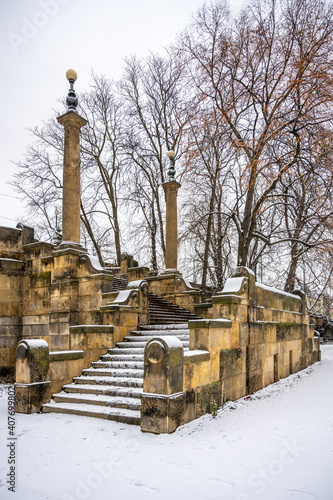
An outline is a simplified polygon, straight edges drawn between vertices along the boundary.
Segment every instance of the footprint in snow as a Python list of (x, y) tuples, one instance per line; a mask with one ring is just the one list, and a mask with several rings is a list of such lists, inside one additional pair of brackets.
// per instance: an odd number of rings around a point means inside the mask
[(303, 500), (304, 499), (309, 499), (318, 498), (317, 496), (300, 490), (289, 490), (288, 493), (290, 493), (291, 496), (299, 497)]
[(229, 486), (233, 488), (235, 487), (235, 484), (231, 482), (224, 481), (218, 478), (209, 478), (209, 481), (216, 482), (224, 485)]

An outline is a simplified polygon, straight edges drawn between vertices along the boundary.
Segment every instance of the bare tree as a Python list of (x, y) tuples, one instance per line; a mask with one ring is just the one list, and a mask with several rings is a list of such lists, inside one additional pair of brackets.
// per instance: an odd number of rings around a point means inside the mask
[(129, 198), (136, 208), (140, 208), (144, 216), (143, 221), (149, 229), (151, 243), (153, 267), (157, 267), (157, 244), (162, 250), (164, 260), (165, 254), (164, 214), (164, 193), (161, 185), (166, 181), (167, 161), (167, 151), (173, 149), (179, 157), (179, 146), (184, 125), (180, 118), (180, 113), (182, 93), (181, 84), (182, 71), (178, 64), (174, 63), (171, 51), (166, 53), (164, 57), (152, 55), (144, 60), (138, 60), (135, 56), (126, 60), (125, 72), (120, 84), (121, 92), (125, 99), (128, 119), (128, 126), (126, 148), (130, 167), (127, 174), (135, 179), (135, 183), (129, 180), (128, 185), (133, 187), (129, 192)]
[(331, 58), (332, 36), (332, 7), (319, 0), (301, 0), (281, 1), (252, 1), (233, 23), (230, 17), (226, 4), (222, 2), (200, 8), (191, 27), (181, 38), (179, 52), (181, 59), (185, 58), (188, 77), (199, 102), (213, 102), (220, 116), (221, 129), (234, 149), (237, 158), (234, 165), (235, 197), (229, 213), (238, 235), (238, 264), (252, 267), (257, 258), (255, 249), (261, 247), (258, 242), (268, 245), (273, 234), (262, 234), (263, 227), (272, 229), (272, 225), (258, 221), (269, 214), (271, 197), (284, 177), (294, 169), (308, 144), (303, 138), (316, 132), (316, 125), (329, 124), (332, 98)]

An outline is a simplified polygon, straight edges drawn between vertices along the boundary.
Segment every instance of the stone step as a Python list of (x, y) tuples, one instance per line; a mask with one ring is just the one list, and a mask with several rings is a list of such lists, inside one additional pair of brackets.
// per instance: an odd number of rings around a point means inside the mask
[(125, 348), (116, 348), (108, 349), (109, 354), (112, 355), (119, 355), (123, 354), (128, 355), (144, 355), (144, 347), (138, 346), (136, 343), (135, 347), (131, 347), (131, 345), (125, 342), (126, 346)]
[(57, 394), (52, 397), (56, 403), (73, 403), (95, 405), (106, 406), (116, 408), (125, 408), (133, 410), (141, 410), (141, 403), (140, 399), (128, 397), (112, 396), (100, 394), (94, 394), (70, 393), (62, 392)]
[[(116, 346), (122, 349), (129, 349), (129, 350), (133, 349), (133, 346), (134, 342), (120, 342), (116, 344)], [(143, 352), (146, 342), (142, 342), (138, 341), (139, 342), (135, 342), (135, 347), (138, 347), (142, 349)], [(189, 347), (189, 341), (182, 341), (184, 347)]]
[(103, 368), (99, 369), (93, 368), (83, 369), (82, 374), (85, 376), (94, 376), (92, 377), (99, 376), (113, 377), (130, 378), (138, 378), (143, 377), (143, 370), (135, 369), (132, 370), (124, 369)]
[(100, 360), (103, 361), (113, 361), (117, 362), (118, 361), (123, 362), (130, 361), (135, 362), (135, 361), (139, 362), (144, 361), (144, 354), (127, 354), (127, 350), (125, 354), (108, 354), (100, 356)]
[(157, 300), (158, 304), (150, 307), (152, 324), (143, 326), (125, 336), (122, 342), (118, 342), (114, 348), (108, 350), (108, 354), (102, 355), (99, 361), (91, 362), (91, 367), (83, 370), (82, 375), (73, 379), (73, 383), (64, 386), (62, 392), (54, 395), (52, 402), (43, 406), (43, 412), (56, 412), (77, 414), (135, 424), (140, 424), (141, 395), (143, 391), (144, 357), (144, 349), (146, 344), (152, 337), (167, 336), (176, 336), (183, 343), (184, 351), (188, 350), (189, 340), (188, 320), (197, 317), (190, 313), (168, 302)]
[(188, 324), (189, 323), (185, 322), (184, 323), (180, 323), (168, 324), (169, 325), (164, 324), (144, 325), (140, 325), (140, 330), (169, 330), (170, 328), (174, 330), (188, 329)]
[(98, 407), (95, 405), (90, 405), (74, 403), (48, 403), (43, 405), (43, 412), (47, 413), (51, 412), (60, 413), (82, 415), (92, 417), (106, 419), (129, 424), (140, 425), (140, 411), (136, 411), (127, 409), (120, 408)]
[[(145, 330), (141, 331), (141, 330), (132, 331), (130, 337), (144, 337), (149, 336), (147, 337), (158, 336), (185, 336), (189, 337), (189, 329), (174, 329), (171, 328), (162, 330), (158, 329)], [(127, 338), (129, 337), (124, 337)]]
[[(159, 324), (163, 322), (165, 325), (169, 325), (174, 324), (177, 319), (176, 317), (172, 318), (168, 317), (164, 317), (159, 315), (160, 316), (150, 316), (151, 325), (155, 325)], [(184, 319), (185, 318), (181, 318), (180, 320), (183, 324)], [(187, 318), (190, 319), (192, 318)]]
[(133, 398), (140, 399), (143, 391), (143, 389), (138, 387), (128, 387), (106, 386), (94, 384), (83, 384), (74, 383), (63, 386), (63, 390), (67, 393), (97, 394), (112, 396), (116, 396), (128, 398)]
[(196, 315), (192, 313), (183, 309), (180, 309), (175, 306), (166, 307), (166, 306), (156, 304), (156, 305), (149, 304), (149, 312), (152, 313), (165, 313), (167, 314), (180, 316), (189, 317), (195, 316)]
[[(142, 341), (147, 342), (152, 338), (155, 336), (159, 336), (164, 335), (164, 331), (163, 333), (159, 332), (154, 335), (144, 336), (127, 336), (122, 339), (126, 342), (131, 342), (136, 344), (142, 342)], [(179, 335), (178, 333), (177, 337), (182, 341), (189, 341), (189, 335)], [(172, 335), (170, 332), (169, 336)], [(174, 332), (173, 335), (175, 335)]]
[(126, 342), (120, 342), (116, 343), (116, 347), (118, 347), (121, 349), (134, 349), (134, 348), (143, 350), (146, 344), (146, 342), (142, 341), (140, 342), (135, 342), (135, 346), (135, 348), (133, 345), (134, 343)]
[(144, 360), (142, 355), (142, 360), (138, 361), (128, 361), (124, 360), (112, 361), (101, 361), (93, 362), (91, 363), (92, 367), (98, 369), (103, 368), (124, 369), (136, 369), (143, 370), (144, 364)]
[(118, 377), (96, 376), (89, 376), (85, 375), (85, 376), (74, 377), (73, 382), (81, 384), (97, 384), (114, 386), (127, 387), (143, 387), (143, 378)]
[[(193, 317), (189, 314), (181, 313), (177, 311), (165, 311), (158, 309), (154, 310), (150, 309), (149, 310), (150, 315), (159, 316), (168, 318), (172, 318), (172, 317), (181, 319), (182, 317), (185, 321), (185, 319)], [(193, 315), (194, 317), (196, 316), (194, 315)]]

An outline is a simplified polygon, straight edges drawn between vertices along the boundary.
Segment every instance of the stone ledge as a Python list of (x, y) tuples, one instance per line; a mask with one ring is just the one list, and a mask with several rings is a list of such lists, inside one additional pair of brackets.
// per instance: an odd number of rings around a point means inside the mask
[(202, 319), (200, 320), (191, 320), (188, 322), (189, 328), (211, 328), (209, 329), (216, 328), (231, 328), (232, 326), (232, 321), (227, 319)]
[(204, 361), (209, 361), (210, 359), (210, 351), (196, 350), (184, 351), (184, 364), (196, 363)]
[(113, 333), (114, 331), (114, 326), (112, 325), (76, 325), (74, 326), (70, 326), (69, 331), (70, 329), (70, 333)]
[(62, 351), (50, 352), (49, 355), (49, 362), (56, 361), (73, 360), (77, 359), (84, 358), (84, 351), (80, 350), (77, 350), (73, 351)]
[(241, 296), (239, 296), (231, 294), (225, 295), (220, 294), (222, 295), (216, 294), (218, 295), (212, 296), (212, 300), (211, 298), (213, 304), (229, 303), (238, 304), (242, 304), (247, 303), (247, 299)]
[(213, 306), (214, 305), (210, 302), (206, 302), (208, 303), (199, 303), (195, 304), (195, 308), (200, 308), (204, 309), (205, 308), (209, 308)]

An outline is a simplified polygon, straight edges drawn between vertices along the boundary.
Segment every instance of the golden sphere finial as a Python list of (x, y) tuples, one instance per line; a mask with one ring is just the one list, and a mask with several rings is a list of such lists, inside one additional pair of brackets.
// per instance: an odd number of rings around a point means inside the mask
[(77, 74), (73, 69), (69, 69), (68, 71), (67, 69), (66, 76), (67, 80), (72, 80), (76, 81), (77, 79)]

